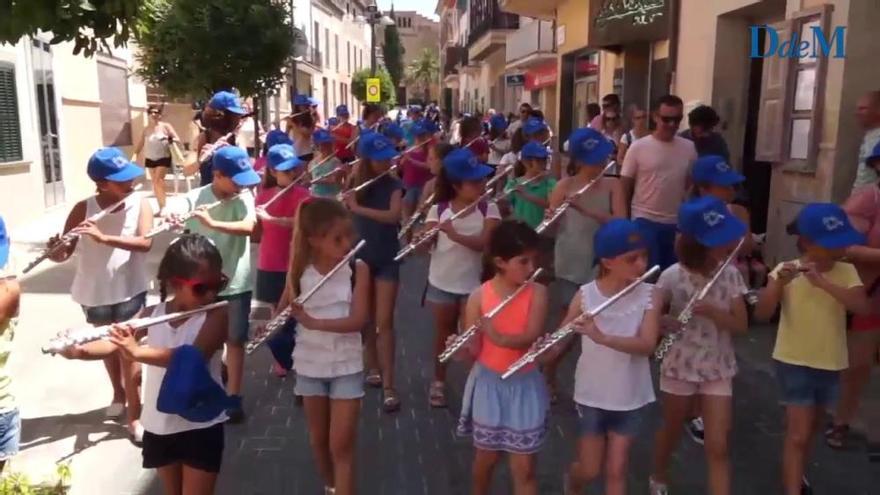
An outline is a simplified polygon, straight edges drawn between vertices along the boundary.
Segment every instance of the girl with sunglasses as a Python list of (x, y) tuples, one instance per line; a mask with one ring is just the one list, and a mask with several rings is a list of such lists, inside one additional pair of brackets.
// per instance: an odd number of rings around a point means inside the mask
[[(175, 349), (185, 345), (194, 345), (205, 358), (211, 378), (221, 387), (221, 352), (227, 335), (228, 315), (225, 307), (197, 314), (185, 320), (151, 326), (146, 330), (134, 332), (124, 323), (114, 326), (109, 341), (98, 341), (80, 346), (73, 346), (61, 352), (64, 357), (79, 359), (99, 359), (118, 350), (131, 361), (144, 364), (144, 405), (141, 419), (145, 430), (143, 441), (143, 468), (156, 469), (166, 494), (188, 493), (213, 494), (223, 455), (225, 413), (201, 422), (192, 421), (178, 415), (160, 412), (157, 407), (160, 388)], [(161, 303), (140, 312), (136, 317), (155, 317), (174, 312), (189, 311), (214, 302), (229, 280), (221, 273), (222, 261), (220, 253), (211, 241), (201, 235), (187, 234), (172, 242), (161, 261), (158, 269)], [(148, 345), (139, 345), (137, 340), (147, 337)], [(174, 297), (167, 301), (169, 293)]]
[(294, 303), (299, 295), (308, 292), (347, 255), (353, 245), (354, 231), (349, 213), (341, 203), (328, 198), (312, 198), (301, 205), (297, 213), (290, 265), (285, 290), (278, 307), (291, 307), (292, 317), (297, 321), (294, 369), (297, 375), (295, 394), (303, 397), (312, 450), (318, 470), (324, 482), (326, 494), (347, 495), (354, 493), (357, 425), (363, 394), (363, 363), (361, 331), (369, 318), (370, 290), (370, 271), (367, 264), (359, 260), (341, 268), (321, 286), (305, 304)]

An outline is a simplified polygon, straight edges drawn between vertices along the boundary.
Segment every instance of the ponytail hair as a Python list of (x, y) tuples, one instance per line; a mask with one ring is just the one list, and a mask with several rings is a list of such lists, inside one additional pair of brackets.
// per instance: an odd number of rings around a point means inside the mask
[(435, 192), (435, 203), (451, 202), (456, 196), (455, 186), (460, 186), (462, 181), (455, 181), (449, 177), (445, 169), (441, 165), (440, 173), (437, 175), (434, 188)]
[(482, 282), (488, 281), (498, 273), (495, 264), (496, 257), (506, 261), (530, 251), (535, 251), (539, 250), (540, 237), (530, 226), (521, 220), (508, 219), (502, 221), (491, 233), (487, 249), (484, 254), (483, 261)]
[(312, 197), (301, 204), (298, 209), (296, 215), (295, 227), (291, 245), (291, 255), (286, 284), (291, 301), (298, 296), (300, 291), (300, 280), (306, 268), (313, 260), (313, 255), (308, 240), (312, 237), (325, 235), (336, 221), (349, 219), (348, 210), (339, 202), (328, 198)]

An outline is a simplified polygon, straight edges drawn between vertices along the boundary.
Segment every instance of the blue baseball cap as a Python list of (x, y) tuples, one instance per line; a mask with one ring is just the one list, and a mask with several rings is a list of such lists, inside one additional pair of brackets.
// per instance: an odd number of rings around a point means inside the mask
[(360, 143), (360, 154), (366, 158), (372, 160), (388, 160), (397, 156), (398, 153), (393, 142), (387, 137), (378, 133), (363, 134)]
[(216, 418), (229, 408), (236, 404), (235, 399), (227, 395), (223, 387), (211, 377), (206, 360), (199, 350), (191, 345), (184, 345), (174, 349), (157, 397), (157, 410), (164, 413), (177, 415), (194, 422), (206, 422)]
[(312, 96), (309, 96), (308, 99), (308, 104), (313, 107), (320, 105), (320, 100)]
[(507, 120), (504, 116), (500, 114), (496, 114), (490, 118), (489, 123), (491, 129), (496, 130), (503, 131), (508, 128), (508, 124)]
[(828, 249), (837, 249), (865, 243), (865, 237), (853, 228), (847, 215), (841, 207), (832, 203), (813, 203), (805, 206), (798, 215), (796, 223), (798, 234), (821, 247)]
[(268, 148), (272, 147), (279, 144), (288, 144), (292, 145), (294, 143), (290, 137), (286, 132), (277, 129), (269, 132), (266, 137), (266, 144)]
[(729, 211), (726, 205), (720, 200), (712, 196), (703, 196), (684, 203), (679, 209), (678, 218), (678, 228), (682, 233), (692, 236), (701, 244), (710, 248), (726, 245), (744, 236), (747, 231), (746, 225)]
[(726, 187), (735, 185), (744, 181), (745, 177), (734, 170), (732, 168), (724, 157), (719, 155), (706, 155), (697, 159), (693, 168), (692, 177), (694, 184), (709, 184)]
[(337, 116), (346, 117), (350, 116), (350, 113), (348, 108), (346, 104), (342, 104), (338, 106), (337, 106), (335, 110), (335, 112)]
[(254, 170), (246, 151), (236, 146), (224, 146), (215, 152), (212, 159), (212, 167), (224, 175), (228, 177), (237, 185), (241, 187), (248, 187), (256, 185), (260, 182), (260, 177)]
[(338, 125), (339, 125), (340, 121), (337, 117), (330, 117), (327, 121), (327, 125), (330, 127), (334, 127)]
[(523, 135), (528, 136), (533, 135), (548, 129), (547, 125), (544, 121), (540, 119), (535, 117), (530, 117), (522, 127)]
[(287, 171), (297, 167), (303, 165), (304, 161), (297, 156), (295, 150), (292, 145), (286, 144), (279, 144), (270, 148), (267, 155), (267, 160), (268, 166), (274, 170), (281, 171)]
[(0, 219), (0, 269), (6, 266), (9, 258), (10, 248), (10, 239), (6, 227), (5, 222), (1, 216)]
[(521, 158), (526, 159), (546, 159), (549, 157), (549, 153), (546, 147), (539, 143), (532, 141), (524, 145), (521, 151)]
[(295, 94), (293, 102), (294, 106), (311, 106), (311, 98), (304, 94)]
[(119, 149), (114, 147), (99, 148), (89, 159), (87, 167), (87, 174), (94, 181), (105, 180), (115, 182), (125, 182), (133, 180), (144, 175), (143, 169), (130, 161), (126, 155)]
[(334, 139), (330, 132), (325, 129), (318, 129), (313, 132), (312, 138), (314, 143), (318, 144), (329, 143), (333, 143)]
[(865, 159), (866, 165), (871, 166), (870, 162), (874, 160), (880, 159), (880, 140), (875, 146), (874, 146), (872, 150), (869, 154)]
[(602, 165), (614, 150), (614, 146), (604, 135), (592, 128), (579, 128), (572, 132), (568, 141), (568, 150), (574, 161), (584, 165)]
[(417, 104), (415, 104), (409, 106), (409, 111), (415, 113), (421, 113), (422, 111), (422, 106)]
[(421, 136), (427, 134), (433, 134), (434, 131), (430, 128), (431, 124), (427, 121), (423, 120), (419, 120), (414, 122), (410, 129), (410, 133), (414, 136)]
[(398, 125), (394, 123), (390, 123), (383, 126), (382, 130), (382, 134), (389, 138), (394, 139), (404, 139), (404, 132), (402, 128)]
[(623, 254), (636, 250), (647, 249), (647, 244), (643, 234), (635, 221), (624, 219), (613, 219), (599, 227), (594, 235), (593, 246), (595, 261), (597, 262), (601, 259), (614, 258)]
[(233, 93), (226, 91), (220, 91), (213, 95), (209, 103), (210, 107), (216, 110), (220, 110), (242, 115), (246, 114), (247, 112), (240, 104), (238, 97)]
[(459, 148), (449, 152), (442, 162), (443, 168), (450, 179), (460, 181), (469, 181), (482, 179), (492, 174), (494, 170), (486, 164), (480, 163), (479, 159), (468, 149)]

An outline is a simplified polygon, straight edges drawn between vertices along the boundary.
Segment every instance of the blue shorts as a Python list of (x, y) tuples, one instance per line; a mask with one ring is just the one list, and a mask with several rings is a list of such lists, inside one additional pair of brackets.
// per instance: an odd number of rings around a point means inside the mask
[(399, 281), (399, 276), (400, 262), (396, 261), (390, 261), (378, 264), (366, 260), (362, 260), (368, 265), (370, 271), (370, 275), (372, 278), (395, 282)]
[(459, 294), (450, 292), (437, 288), (429, 283), (427, 289), (425, 296), (426, 301), (436, 304), (446, 304), (450, 305), (455, 304), (464, 304), (469, 296), (469, 294)]
[(786, 405), (801, 406), (813, 406), (822, 407), (834, 404), (837, 400), (839, 392), (839, 371), (823, 370), (775, 361), (777, 380), (780, 388), (781, 402)]
[(295, 387), (294, 391), (296, 395), (306, 397), (327, 397), (331, 399), (359, 399), (364, 396), (363, 373), (359, 372), (331, 378), (317, 378), (309, 377), (297, 374)]
[(403, 198), (404, 203), (408, 205), (413, 205), (417, 204), (422, 194), (423, 186), (407, 186)]
[(635, 221), (642, 232), (645, 238), (649, 253), (649, 266), (659, 265), (662, 271), (677, 262), (677, 257), (675, 253), (675, 241), (677, 230), (676, 224), (665, 224), (656, 222), (642, 218), (636, 218)]
[(220, 301), (229, 301), (228, 308), (228, 316), (229, 330), (227, 342), (240, 345), (246, 343), (249, 337), (250, 315), (252, 292), (248, 292), (218, 297)]
[(637, 409), (624, 411), (613, 411), (596, 408), (579, 404), (575, 404), (578, 416), (578, 430), (580, 436), (597, 436), (612, 433), (623, 436), (632, 437), (637, 435), (643, 423), (648, 407), (647, 405)]
[(132, 318), (144, 307), (146, 299), (146, 292), (143, 292), (126, 301), (109, 305), (97, 306), (81, 306), (84, 312), (88, 323), (94, 325), (105, 325), (125, 321)]
[(19, 410), (17, 408), (0, 412), (0, 461), (4, 461), (8, 460), (19, 453), (19, 445), (21, 430), (21, 423)]

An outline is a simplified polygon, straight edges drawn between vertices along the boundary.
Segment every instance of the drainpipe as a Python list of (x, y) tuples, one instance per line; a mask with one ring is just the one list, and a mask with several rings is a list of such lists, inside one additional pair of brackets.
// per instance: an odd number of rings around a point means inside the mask
[(675, 94), (675, 87), (674, 87), (677, 64), (679, 39), (679, 28), (680, 4), (681, 0), (670, 0), (669, 52), (668, 61), (669, 59), (669, 66), (667, 70), (667, 85), (671, 94)]

